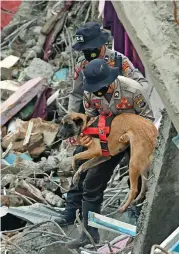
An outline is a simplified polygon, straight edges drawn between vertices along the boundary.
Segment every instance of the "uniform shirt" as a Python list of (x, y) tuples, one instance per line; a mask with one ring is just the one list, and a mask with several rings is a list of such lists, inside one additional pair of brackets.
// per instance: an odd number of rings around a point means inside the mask
[[(89, 63), (85, 60), (84, 56), (81, 56), (78, 60), (78, 62), (75, 68), (74, 79), (72, 91), (70, 94), (69, 99), (68, 111), (71, 112), (79, 112), (82, 104), (83, 98), (83, 91), (84, 93), (83, 86), (83, 76), (81, 70), (84, 70), (85, 66)], [(123, 76), (130, 78), (139, 82), (144, 89), (148, 90), (149, 86), (147, 81), (138, 69), (136, 69), (128, 58), (122, 54), (115, 51), (111, 50), (106, 47), (104, 58), (112, 68), (113, 67), (115, 66), (115, 53), (122, 57), (122, 72)]]
[(83, 103), (85, 110), (85, 114), (92, 116), (96, 116), (100, 114), (105, 115), (111, 114), (111, 113), (115, 115), (123, 113), (132, 113), (140, 115), (153, 121), (155, 120), (148, 97), (146, 93), (141, 84), (133, 80), (131, 80), (121, 76), (117, 76), (119, 77), (115, 81), (115, 88), (111, 97), (110, 101), (106, 100), (105, 96), (98, 97), (91, 93), (84, 91)]

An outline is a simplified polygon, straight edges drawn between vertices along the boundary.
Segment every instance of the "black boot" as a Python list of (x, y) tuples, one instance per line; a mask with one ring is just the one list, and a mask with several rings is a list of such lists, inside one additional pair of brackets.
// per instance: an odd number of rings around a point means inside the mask
[[(95, 213), (100, 213), (100, 211), (101, 205), (97, 205), (86, 201), (83, 201), (82, 207), (83, 215), (83, 220), (84, 220), (83, 224), (86, 229), (93, 239), (95, 243), (99, 243), (100, 238), (99, 236), (98, 229), (88, 226), (88, 211), (97, 212)], [(85, 233), (82, 230), (82, 232), (78, 239), (76, 239), (72, 241), (67, 244), (67, 247), (71, 249), (78, 249), (79, 247), (83, 247), (88, 244), (91, 244), (91, 242)]]
[(61, 214), (60, 212), (60, 215), (57, 220), (56, 218), (55, 221), (56, 222), (61, 226), (63, 226), (61, 227), (69, 225), (74, 224), (74, 222), (76, 218), (76, 210), (78, 209), (74, 208), (69, 208), (71, 209), (66, 208)]

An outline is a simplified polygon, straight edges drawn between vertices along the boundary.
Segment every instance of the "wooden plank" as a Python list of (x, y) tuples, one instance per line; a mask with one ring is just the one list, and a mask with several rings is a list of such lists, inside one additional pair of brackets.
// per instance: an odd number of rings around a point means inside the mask
[(103, 229), (114, 232), (124, 234), (131, 236), (136, 236), (136, 226), (134, 226), (130, 224), (113, 219), (99, 214), (93, 212), (89, 212), (88, 215), (88, 223), (89, 225), (94, 227)]
[(45, 85), (45, 79), (44, 79), (40, 77), (39, 78), (35, 78), (31, 80), (30, 80), (24, 84), (6, 100), (1, 106), (1, 126), (2, 126), (7, 122), (25, 106), (41, 91), (43, 85)]

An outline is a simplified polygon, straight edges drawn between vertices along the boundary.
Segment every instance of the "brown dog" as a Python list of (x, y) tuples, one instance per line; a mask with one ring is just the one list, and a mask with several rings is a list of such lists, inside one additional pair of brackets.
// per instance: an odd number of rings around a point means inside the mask
[[(92, 143), (89, 148), (85, 151), (74, 155), (72, 165), (73, 169), (75, 168), (75, 164), (77, 160), (83, 160), (88, 159), (88, 161), (82, 164), (77, 171), (74, 176), (73, 181), (75, 182), (78, 180), (81, 173), (103, 162), (109, 160), (113, 156), (123, 151), (130, 145), (131, 152), (129, 166), (130, 190), (129, 197), (125, 204), (121, 207), (120, 211), (123, 212), (125, 211), (134, 199), (137, 193), (137, 185), (139, 176), (147, 176), (147, 170), (151, 163), (152, 159), (152, 154), (154, 150), (158, 133), (156, 128), (153, 123), (146, 119), (138, 115), (133, 114), (129, 113), (124, 113), (114, 117), (111, 124), (111, 128), (109, 136), (107, 138), (109, 151), (111, 156), (103, 156), (101, 151), (100, 140), (97, 138), (92, 138)], [(90, 117), (84, 114), (76, 113), (70, 113), (65, 116), (62, 120), (62, 127), (60, 131), (60, 135), (62, 139), (68, 139), (66, 138), (77, 136), (77, 141), (80, 134), (83, 130), (91, 125), (95, 121), (97, 117)], [(140, 200), (145, 194), (146, 188), (146, 178), (142, 177), (142, 186), (141, 191), (135, 202)]]

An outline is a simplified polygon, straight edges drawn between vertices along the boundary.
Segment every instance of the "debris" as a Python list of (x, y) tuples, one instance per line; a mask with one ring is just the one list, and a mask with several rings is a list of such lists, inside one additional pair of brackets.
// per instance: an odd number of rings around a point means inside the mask
[[(110, 242), (110, 245), (114, 254), (126, 247), (127, 244), (130, 238), (131, 237), (129, 237), (126, 235), (120, 235)], [(98, 252), (102, 253), (107, 254), (109, 253), (109, 249), (108, 244), (105, 244), (104, 246), (98, 249)]]
[(31, 79), (40, 77), (45, 78), (49, 78), (54, 74), (53, 69), (51, 65), (44, 61), (39, 58), (34, 58), (30, 64), (25, 70), (26, 77), (27, 79)]
[(11, 55), (7, 57), (1, 61), (0, 60), (1, 75), (1, 79), (7, 80), (5, 79), (11, 79), (12, 77), (12, 73), (15, 66), (16, 68), (19, 60), (19, 57), (18, 57)]
[(99, 228), (105, 229), (114, 232), (118, 232), (131, 236), (135, 236), (136, 234), (136, 226), (131, 225), (114, 219), (98, 214), (97, 214), (93, 212), (89, 212), (88, 215), (88, 223), (89, 225), (94, 227)]
[(7, 147), (6, 151), (3, 153), (2, 154), (2, 158), (3, 158), (8, 154), (11, 149), (13, 145), (11, 141)]
[[(28, 222), (35, 223), (40, 223), (46, 220), (53, 220), (58, 221), (58, 219), (60, 216), (58, 211), (57, 208), (50, 207), (46, 205), (39, 203), (37, 203), (29, 206), (13, 207), (9, 207), (8, 209), (8, 213), (11, 214)], [(7, 208), (6, 211), (7, 213)]]
[(5, 68), (9, 69), (13, 67), (15, 65), (16, 65), (19, 60), (19, 57), (18, 57), (11, 55), (7, 57), (0, 62), (0, 68)]
[(29, 197), (37, 201), (37, 202), (41, 202), (46, 204), (46, 202), (42, 195), (41, 191), (29, 183), (28, 184), (25, 180), (21, 180), (23, 181), (18, 182), (18, 184), (16, 188), (16, 192), (20, 193), (20, 194), (24, 195), (24, 193), (23, 189), (27, 190), (25, 191), (26, 195), (25, 196)]
[(18, 177), (12, 174), (11, 175), (9, 171), (7, 175), (6, 173), (5, 177), (3, 173), (1, 176), (2, 180), (1, 181), (1, 187), (4, 188), (11, 184), (12, 182), (13, 184), (16, 180), (17, 178)]
[(27, 145), (29, 143), (32, 132), (33, 126), (33, 122), (31, 121), (29, 121), (26, 134), (23, 144), (23, 146)]
[[(25, 145), (23, 145), (25, 136), (25, 133), (23, 133), (19, 132), (21, 133), (16, 133), (12, 135), (12, 140), (14, 141), (9, 144), (13, 144), (12, 145), (10, 149), (11, 150), (22, 153), (27, 152), (33, 157), (38, 157), (41, 153), (45, 151), (46, 148), (44, 143), (43, 142), (43, 135), (39, 133), (36, 133), (32, 136), (30, 138), (29, 144)], [(5, 139), (7, 138), (8, 140), (8, 135), (3, 139), (2, 143), (2, 147), (5, 148), (6, 148), (6, 142), (8, 142), (9, 141)], [(21, 141), (18, 141), (19, 140)]]
[(43, 85), (45, 85), (45, 80), (41, 78), (36, 78), (29, 81), (23, 85), (15, 92), (4, 102), (2, 103), (1, 110), (1, 124), (2, 126), (7, 122), (16, 114), (26, 105), (28, 104), (28, 102), (32, 100), (38, 93), (42, 88)]
[(24, 204), (23, 199), (21, 198), (17, 195), (1, 195), (1, 204), (4, 206), (11, 207), (9, 206), (16, 207), (23, 206)]
[(45, 121), (40, 118), (36, 118), (30, 120), (33, 126), (31, 132), (32, 130), (32, 134), (30, 137), (29, 143), (25, 145), (24, 144), (24, 140), (26, 136), (27, 130), (30, 122), (26, 122), (19, 119), (16, 120), (16, 123), (15, 132), (12, 132), (5, 136), (2, 141), (2, 146), (3, 148), (7, 148), (11, 142), (13, 143), (12, 148), (12, 150), (20, 152), (23, 152), (28, 151), (31, 155), (35, 154), (34, 149), (40, 147), (40, 150), (38, 154), (43, 153), (41, 152), (45, 150), (45, 146), (44, 143), (49, 146), (53, 143), (56, 137), (59, 128), (57, 124), (50, 122)]
[(1, 97), (3, 100), (7, 100), (11, 95), (19, 89), (20, 85), (18, 82), (11, 80), (7, 80), (3, 81), (0, 81)]
[[(91, 10), (91, 3), (87, 1), (33, 1), (33, 4), (27, 1), (22, 1), (20, 8), (11, 23), (4, 30), (1, 59), (5, 60), (8, 55), (16, 55), (19, 60), (11, 69), (8, 80), (4, 80), (0, 84), (3, 95), (3, 100), (1, 112), (1, 125), (2, 151), (7, 153), (1, 161), (1, 182), (4, 204), (9, 206), (4, 213), (3, 220), (6, 225), (10, 215), (14, 218), (12, 224), (21, 217), (23, 223), (32, 223), (36, 225), (30, 226), (4, 234), (2, 243), (4, 250), (11, 254), (19, 252), (30, 253), (78, 253), (74, 251), (64, 250), (65, 243), (70, 239), (64, 232), (53, 220), (57, 222), (60, 216), (60, 211), (64, 210), (68, 191), (70, 187), (73, 174), (71, 164), (74, 148), (58, 138), (59, 125), (55, 123), (67, 112), (69, 96), (72, 88), (74, 67), (80, 53), (72, 51), (71, 45), (75, 43), (75, 29), (89, 20), (93, 13), (93, 22), (97, 16), (96, 10)], [(103, 210), (104, 214), (117, 211), (119, 200), (125, 197), (126, 193), (120, 180), (120, 168), (115, 171), (105, 193)], [(69, 233), (75, 237), (78, 230), (73, 224)], [(14, 205), (8, 198), (14, 196), (16, 200), (20, 200)], [(113, 245), (118, 244), (110, 241), (111, 249), (116, 250)], [(11, 148), (7, 149), (11, 143)], [(20, 228), (19, 223), (16, 228)], [(43, 222), (51, 220), (51, 222)]]
[(1, 129), (1, 138), (4, 138), (6, 136), (7, 132), (7, 127), (6, 126), (2, 126)]
[[(10, 254), (14, 254), (21, 253), (18, 248), (18, 253), (17, 251), (17, 247), (21, 246), (21, 249), (23, 249), (23, 253), (27, 253), (32, 253), (32, 249), (35, 254), (40, 252), (43, 253), (48, 253), (53, 252), (53, 254), (64, 253), (69, 254), (72, 252), (67, 250), (64, 250), (65, 246), (65, 243), (67, 243), (67, 241), (72, 240), (72, 238), (67, 236), (58, 225), (58, 224), (52, 221), (44, 220), (40, 223), (37, 223), (34, 225), (23, 227), (24, 228), (23, 232), (19, 232), (18, 235), (16, 235), (10, 238), (11, 242), (15, 245), (9, 245), (8, 243), (8, 253)], [(6, 243), (6, 251), (7, 249), (7, 244), (3, 237), (2, 245)], [(41, 216), (37, 215), (36, 216), (39, 220)], [(75, 253), (77, 252), (73, 252), (71, 253)], [(33, 218), (35, 217), (34, 215)]]
[(51, 192), (47, 190), (44, 190), (42, 193), (43, 196), (48, 203), (54, 206), (59, 207), (63, 207), (64, 203), (64, 200), (58, 196)]
[(52, 79), (54, 82), (60, 81), (64, 81), (67, 80), (68, 76), (69, 73), (68, 68), (63, 68), (54, 73), (54, 77), (53, 75)]
[[(152, 253), (161, 253), (161, 251), (157, 249), (157, 248), (161, 248), (160, 247), (171, 253), (179, 253), (179, 240), (178, 242), (179, 236), (179, 228), (178, 226), (175, 230), (175, 231), (172, 232), (159, 246), (157, 245), (152, 246), (151, 253), (152, 254)], [(156, 249), (155, 252), (154, 251), (155, 247)], [(153, 248), (153, 252), (152, 250)]]
[(4, 206), (1, 206), (0, 209), (0, 217), (1, 217), (5, 216), (8, 212), (8, 207)]
[(179, 133), (178, 135), (172, 138), (172, 141), (177, 147), (179, 150)]
[(60, 89), (56, 91), (52, 96), (48, 98), (47, 102), (47, 106), (51, 105), (58, 97), (60, 92)]
[(32, 161), (32, 159), (29, 155), (28, 153), (19, 153), (12, 151), (13, 152), (9, 152), (8, 155), (5, 156), (4, 159), (9, 165), (15, 165), (16, 161), (21, 161), (19, 160), (17, 159), (25, 160)]

